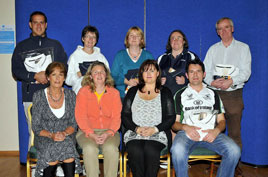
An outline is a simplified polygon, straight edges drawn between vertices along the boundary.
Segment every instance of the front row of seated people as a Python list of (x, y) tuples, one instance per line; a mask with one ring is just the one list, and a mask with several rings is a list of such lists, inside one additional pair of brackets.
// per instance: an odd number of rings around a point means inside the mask
[[(234, 171), (240, 157), (240, 148), (233, 140), (221, 132), (225, 129), (224, 111), (220, 98), (217, 93), (206, 86), (203, 82), (205, 75), (204, 64), (198, 59), (190, 61), (186, 67), (186, 76), (189, 80), (189, 84), (175, 94), (175, 106), (171, 90), (161, 84), (161, 72), (156, 60), (145, 60), (139, 69), (138, 85), (131, 88), (127, 93), (122, 106), (119, 92), (114, 87), (113, 80), (108, 69), (104, 63), (97, 61), (92, 63), (82, 81), (82, 87), (76, 96), (74, 92), (62, 87), (66, 76), (66, 70), (63, 64), (56, 62), (51, 63), (46, 70), (46, 75), (50, 84), (46, 89), (37, 91), (33, 98), (33, 111), (32, 128), (35, 134), (35, 144), (37, 151), (37, 159), (36, 176), (50, 177), (55, 175), (56, 165), (61, 162), (65, 176), (72, 176), (76, 173), (81, 173), (81, 167), (76, 149), (76, 139), (83, 151), (83, 156), (87, 177), (99, 177), (98, 153), (100, 149), (104, 155), (104, 176), (116, 177), (118, 169), (120, 137), (118, 131), (122, 121), (125, 128), (123, 139), (128, 155), (129, 164), (134, 177), (156, 177), (159, 169), (159, 159), (161, 150), (165, 148), (171, 149), (172, 159), (177, 177), (188, 177), (188, 156), (195, 147), (204, 147), (214, 151), (222, 156), (222, 161), (217, 173), (217, 177), (229, 177), (234, 176)], [(171, 138), (171, 129), (178, 132), (172, 144)], [(77, 124), (79, 128), (77, 133)]]

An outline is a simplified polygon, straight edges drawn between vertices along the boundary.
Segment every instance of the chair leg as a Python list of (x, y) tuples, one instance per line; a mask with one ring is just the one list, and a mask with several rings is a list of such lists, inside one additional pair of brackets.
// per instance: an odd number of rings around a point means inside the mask
[(171, 165), (170, 154), (168, 154), (167, 159), (167, 166), (168, 164), (167, 168), (168, 166), (167, 171), (167, 177), (170, 177), (171, 169)]
[(172, 171), (172, 177), (175, 177), (175, 170), (173, 166)]
[(122, 164), (122, 153), (120, 151), (119, 156), (120, 160), (119, 158), (120, 165), (119, 168), (120, 172), (119, 170), (120, 177), (122, 177), (122, 171), (123, 173), (122, 169), (123, 171), (122, 167), (123, 169)]
[(27, 160), (27, 164), (26, 162), (27, 172), (27, 177), (31, 177), (31, 172), (30, 161), (28, 157)]
[(214, 162), (211, 162), (211, 168), (210, 173), (210, 177), (213, 177), (214, 164)]
[(124, 156), (124, 160), (123, 158), (124, 162), (124, 177), (128, 176), (127, 175), (127, 155), (125, 151)]

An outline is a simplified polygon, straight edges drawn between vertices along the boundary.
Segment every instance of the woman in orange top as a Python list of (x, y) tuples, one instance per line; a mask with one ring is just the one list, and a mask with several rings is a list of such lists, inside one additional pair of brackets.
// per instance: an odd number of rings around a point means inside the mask
[(83, 148), (83, 157), (87, 176), (94, 177), (99, 177), (99, 169), (98, 156), (100, 148), (105, 157), (104, 162), (104, 176), (117, 177), (119, 154), (120, 134), (117, 132), (120, 127), (121, 121), (121, 112), (122, 106), (119, 93), (114, 87), (114, 83), (109, 71), (106, 66), (101, 62), (97, 61), (92, 63), (83, 79), (81, 88), (77, 95), (75, 112), (75, 116), (79, 129), (79, 130), (76, 136), (78, 143)]

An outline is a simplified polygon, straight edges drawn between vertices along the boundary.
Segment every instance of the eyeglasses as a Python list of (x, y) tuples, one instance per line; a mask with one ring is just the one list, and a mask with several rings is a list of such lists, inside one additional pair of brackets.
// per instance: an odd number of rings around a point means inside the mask
[(92, 75), (105, 75), (107, 73), (104, 71), (96, 71), (92, 72)]
[(178, 40), (182, 40), (184, 38), (182, 36), (178, 36), (176, 37), (171, 37), (171, 39), (169, 40), (173, 41)]
[(142, 37), (139, 35), (129, 35), (129, 38), (135, 39), (133, 38), (138, 38), (138, 39)]

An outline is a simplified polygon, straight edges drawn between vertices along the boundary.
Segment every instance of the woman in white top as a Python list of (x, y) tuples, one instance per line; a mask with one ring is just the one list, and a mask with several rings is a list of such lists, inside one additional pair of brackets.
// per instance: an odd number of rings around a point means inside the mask
[[(97, 60), (98, 61), (103, 62), (109, 69), (109, 64), (107, 60), (103, 54), (101, 53), (100, 48), (96, 47), (95, 45), (97, 44), (99, 37), (99, 33), (96, 27), (88, 25), (88, 26), (84, 27), (81, 37), (82, 39), (83, 46), (78, 45), (77, 49), (72, 53), (69, 59), (68, 64), (68, 71), (66, 81), (65, 81), (67, 85), (72, 86), (73, 91), (77, 94), (79, 90), (81, 87), (81, 83), (83, 79), (83, 75), (86, 73), (81, 72), (79, 65), (83, 65), (85, 67), (89, 67), (83, 62), (92, 62)], [(84, 69), (87, 70), (87, 68)]]

